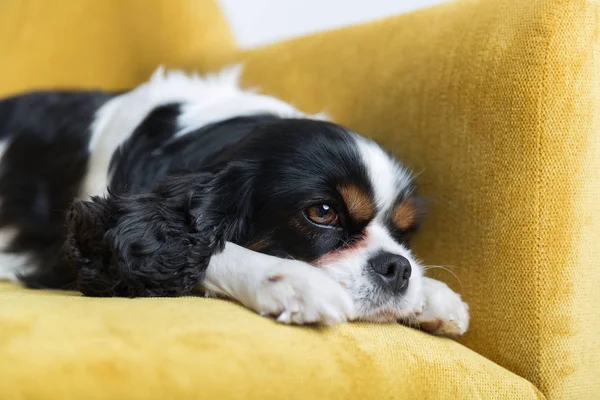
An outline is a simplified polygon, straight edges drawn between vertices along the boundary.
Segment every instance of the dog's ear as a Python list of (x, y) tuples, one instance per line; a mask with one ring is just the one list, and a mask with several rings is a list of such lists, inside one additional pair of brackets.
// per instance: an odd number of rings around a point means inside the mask
[(231, 163), (214, 175), (209, 184), (201, 191), (200, 195), (192, 196), (192, 203), (190, 207), (190, 213), (197, 231), (208, 238), (216, 232), (220, 232), (221, 241), (218, 248), (220, 251), (226, 241), (238, 242), (250, 229), (249, 222), (252, 216), (253, 206), (253, 189), (254, 175), (248, 165)]
[(156, 187), (153, 192), (133, 195), (120, 195), (110, 194), (104, 199), (95, 198), (90, 202), (77, 202), (69, 212), (68, 226), (69, 230), (68, 253), (78, 269), (78, 288), (84, 294), (94, 296), (171, 296), (189, 294), (203, 277), (211, 256), (222, 249), (225, 242), (243, 231), (246, 210), (239, 208), (245, 203), (238, 196), (246, 186), (227, 169), (216, 174), (196, 173), (170, 177)]
[(66, 215), (67, 229), (67, 239), (64, 246), (64, 251), (68, 260), (77, 271), (77, 280), (76, 287), (86, 295), (107, 296), (116, 295), (118, 288), (111, 287), (116, 281), (116, 271), (110, 266), (111, 252), (109, 244), (105, 239), (105, 235), (109, 229), (115, 226), (115, 219), (119, 216), (112, 206), (112, 197), (103, 198), (96, 196), (89, 201), (75, 201), (67, 211)]
[(68, 233), (66, 247), (66, 254), (73, 263), (82, 264), (89, 262), (99, 254), (102, 250), (102, 243), (104, 234), (110, 223), (110, 219), (113, 214), (110, 210), (108, 201), (95, 195), (90, 201), (75, 201), (67, 211), (66, 218)]

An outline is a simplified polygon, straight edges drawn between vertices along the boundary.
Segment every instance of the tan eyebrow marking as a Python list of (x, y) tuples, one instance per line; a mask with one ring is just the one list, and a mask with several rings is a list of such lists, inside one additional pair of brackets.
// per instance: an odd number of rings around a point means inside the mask
[(408, 230), (412, 228), (416, 225), (419, 218), (419, 210), (417, 206), (414, 202), (409, 199), (405, 199), (396, 206), (392, 213), (391, 218), (395, 226), (402, 230)]
[(375, 207), (371, 198), (366, 192), (357, 186), (352, 184), (342, 185), (338, 186), (338, 190), (344, 201), (349, 212), (354, 219), (360, 221), (366, 221), (372, 219), (375, 214)]

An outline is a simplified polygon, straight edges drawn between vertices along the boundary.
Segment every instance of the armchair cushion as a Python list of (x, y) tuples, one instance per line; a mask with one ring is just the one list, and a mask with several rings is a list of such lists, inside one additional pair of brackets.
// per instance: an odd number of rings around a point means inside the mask
[(380, 141), (416, 169), (423, 193), (431, 199), (429, 218), (415, 248), (428, 264), (447, 266), (461, 282), (441, 269), (430, 271), (460, 291), (472, 307), (472, 328), (460, 344), (399, 326), (352, 324), (331, 329), (284, 328), (227, 302), (195, 298), (173, 299), (90, 299), (63, 292), (32, 292), (9, 285), (0, 285), (0, 398), (34, 398), (99, 397), (111, 398), (240, 397), (336, 398), (351, 393), (363, 398), (408, 397), (459, 397), (527, 398), (541, 396), (534, 385), (550, 398), (593, 398), (600, 390), (600, 312), (600, 266), (600, 117), (599, 3), (585, 0), (464, 0), (373, 23), (310, 36), (246, 52), (237, 52), (215, 2), (187, 0), (105, 1), (83, 0), (66, 5), (60, 0), (27, 0), (0, 2), (0, 95), (35, 88), (73, 87), (119, 89), (141, 83), (159, 63), (203, 71), (241, 60), (246, 64), (244, 82), (289, 101), (308, 112), (326, 111), (336, 120)]
[(429, 272), (463, 293), (473, 315), (470, 331), (460, 342), (534, 383), (549, 398), (595, 398), (600, 389), (600, 219), (600, 2), (584, 0), (482, 0), (458, 1), (364, 25), (313, 35), (247, 52), (219, 63), (245, 62), (245, 83), (280, 97), (309, 112), (325, 111), (335, 120), (377, 140), (413, 167), (424, 195), (430, 199), (430, 212), (414, 251), (429, 264), (443, 266), (453, 273), (437, 268)]
[(316, 399), (465, 398), (490, 397), (512, 399), (538, 399), (542, 397), (532, 384), (452, 340), (439, 338), (398, 325), (349, 324), (330, 328), (292, 327), (281, 325), (230, 302), (196, 297), (135, 299), (113, 298), (87, 298), (71, 292), (47, 292), (26, 290), (14, 285), (0, 283), (0, 398), (5, 399), (163, 399)]

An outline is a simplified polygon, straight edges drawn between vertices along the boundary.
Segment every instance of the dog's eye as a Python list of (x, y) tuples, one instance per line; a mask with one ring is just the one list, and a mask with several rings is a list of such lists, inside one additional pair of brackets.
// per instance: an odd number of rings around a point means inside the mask
[(306, 217), (315, 224), (329, 226), (336, 225), (338, 221), (338, 215), (332, 207), (327, 204), (320, 204), (309, 207), (305, 212)]

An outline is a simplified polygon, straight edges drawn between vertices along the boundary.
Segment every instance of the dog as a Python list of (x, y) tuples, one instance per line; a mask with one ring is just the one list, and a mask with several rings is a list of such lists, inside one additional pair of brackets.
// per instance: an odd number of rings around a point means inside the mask
[(39, 91), (0, 99), (0, 279), (25, 283), (30, 288), (55, 288), (79, 290), (86, 296), (175, 296), (196, 293), (232, 299), (253, 310), (287, 324), (333, 324), (353, 320), (406, 323), (439, 335), (461, 335), (469, 325), (468, 305), (444, 283), (424, 276), (424, 268), (408, 247), (410, 238), (418, 229), (423, 213), (409, 170), (379, 145), (345, 127), (330, 122), (322, 115), (307, 115), (284, 101), (239, 86), (240, 66), (203, 77), (159, 69), (149, 81), (130, 91), (114, 93), (95, 91)]

